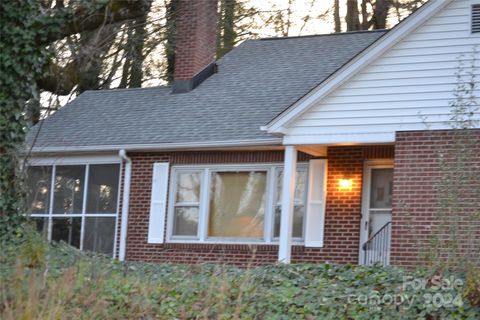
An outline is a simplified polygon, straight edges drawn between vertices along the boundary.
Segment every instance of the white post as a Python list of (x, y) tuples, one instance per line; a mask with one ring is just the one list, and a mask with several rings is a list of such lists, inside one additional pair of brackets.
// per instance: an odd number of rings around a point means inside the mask
[(279, 241), (279, 251), (278, 262), (288, 264), (291, 260), (291, 247), (292, 231), (293, 217), (296, 173), (297, 159), (297, 151), (295, 146), (285, 146), (285, 152), (283, 178), (282, 200), (281, 207), (281, 221)]

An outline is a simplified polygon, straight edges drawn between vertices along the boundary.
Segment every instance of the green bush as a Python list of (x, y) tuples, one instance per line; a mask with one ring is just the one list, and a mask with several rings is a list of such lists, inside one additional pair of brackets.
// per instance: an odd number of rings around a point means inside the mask
[[(0, 319), (226, 319), (476, 319), (480, 318), (480, 308), (478, 304), (478, 273), (433, 273), (426, 270), (407, 271), (396, 268), (371, 267), (347, 265), (313, 264), (274, 265), (243, 269), (218, 265), (188, 265), (133, 263), (121, 263), (100, 255), (81, 252), (62, 243), (49, 245), (36, 236), (26, 236), (7, 245), (0, 253)], [(450, 286), (456, 280), (457, 287)], [(388, 298), (397, 299), (395, 303)]]

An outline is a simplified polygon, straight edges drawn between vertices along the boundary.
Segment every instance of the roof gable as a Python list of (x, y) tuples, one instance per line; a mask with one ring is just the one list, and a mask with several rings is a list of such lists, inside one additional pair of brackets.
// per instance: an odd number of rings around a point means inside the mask
[(433, 16), (454, 0), (430, 0), (423, 6), (360, 53), (301, 98), (282, 112), (262, 128), (268, 132), (273, 133), (284, 133), (286, 127), (312, 108), (323, 99), (377, 59)]

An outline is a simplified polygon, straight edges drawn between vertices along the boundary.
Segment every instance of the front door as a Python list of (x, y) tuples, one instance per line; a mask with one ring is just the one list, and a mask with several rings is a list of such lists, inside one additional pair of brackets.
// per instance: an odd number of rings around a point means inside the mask
[(380, 162), (367, 162), (365, 166), (363, 188), (362, 213), (360, 239), (360, 249), (359, 264), (369, 264), (380, 263), (386, 265), (389, 263), (390, 244), (390, 237), (392, 210), (393, 167), (391, 162)]

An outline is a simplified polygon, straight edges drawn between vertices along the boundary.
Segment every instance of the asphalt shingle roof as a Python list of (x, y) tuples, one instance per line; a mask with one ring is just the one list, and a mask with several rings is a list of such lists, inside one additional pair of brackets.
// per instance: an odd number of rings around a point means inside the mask
[[(356, 32), (314, 36), (253, 40), (246, 41), (217, 61), (218, 71), (189, 93), (172, 94), (169, 86), (134, 89), (87, 91), (45, 120), (35, 143), (35, 149), (73, 147), (93, 147), (119, 145), (133, 145), (264, 139), (273, 138), (259, 128), (266, 124), (385, 33), (384, 32)], [(27, 141), (31, 142), (38, 129), (39, 124), (32, 129)]]

